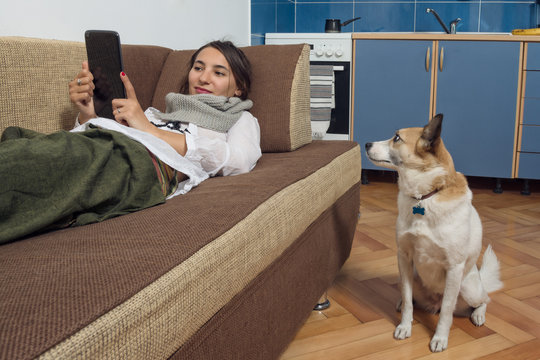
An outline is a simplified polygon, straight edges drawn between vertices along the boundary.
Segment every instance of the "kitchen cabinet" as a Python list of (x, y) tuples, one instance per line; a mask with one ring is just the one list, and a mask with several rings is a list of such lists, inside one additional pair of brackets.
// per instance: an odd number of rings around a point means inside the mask
[[(425, 125), (430, 117), (437, 113), (444, 113), (442, 138), (454, 159), (456, 169), (467, 175), (512, 178), (514, 154), (517, 94), (519, 79), (520, 42), (479, 41), (369, 40), (355, 40), (354, 89), (354, 117), (353, 138), (363, 146), (366, 142), (387, 139), (399, 128)], [(377, 169), (364, 154), (362, 165), (364, 169)]]
[[(433, 41), (383, 40), (357, 40), (355, 46), (354, 71), (354, 119), (353, 138), (363, 147), (368, 142), (383, 140), (392, 137), (396, 130), (404, 127), (417, 126), (423, 126), (427, 119), (430, 105), (431, 77), (431, 58), (433, 51)], [(380, 169), (368, 160), (363, 150), (362, 152), (362, 168), (367, 169)]]
[(514, 158), (516, 113), (519, 70), (520, 44), (515, 42), (469, 41), (440, 41), (438, 45), (440, 57), (438, 66), (435, 113), (444, 113), (443, 130), (443, 139), (447, 148), (452, 156), (457, 170), (467, 175), (506, 178), (511, 178)]
[(522, 115), (520, 119), (519, 130), (519, 139), (517, 156), (516, 177), (528, 179), (540, 179), (540, 43), (531, 43), (525, 43), (525, 49), (526, 59), (523, 71), (523, 80), (521, 104), (522, 108)]

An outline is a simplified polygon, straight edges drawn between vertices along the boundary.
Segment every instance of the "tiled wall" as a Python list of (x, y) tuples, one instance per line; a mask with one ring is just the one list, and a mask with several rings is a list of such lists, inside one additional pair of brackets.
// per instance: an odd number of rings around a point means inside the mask
[(474, 1), (464, 0), (435, 0), (427, 1), (405, 0), (400, 1), (380, 0), (251, 0), (251, 28), (253, 45), (264, 43), (264, 34), (268, 32), (324, 32), (325, 19), (336, 18), (344, 21), (360, 15), (361, 19), (342, 28), (342, 32), (388, 32), (443, 31), (433, 15), (426, 12), (426, 8), (434, 8), (447, 25), (454, 19), (458, 17), (462, 19), (457, 28), (457, 32), (509, 32), (513, 29), (519, 29), (536, 27), (540, 22), (540, 0), (504, 0), (500, 1), (478, 0)]

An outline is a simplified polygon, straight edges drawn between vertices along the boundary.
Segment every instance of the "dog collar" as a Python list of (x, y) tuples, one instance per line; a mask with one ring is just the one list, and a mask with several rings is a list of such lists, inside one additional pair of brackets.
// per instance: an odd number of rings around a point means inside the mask
[(416, 197), (412, 197), (418, 201), (417, 205), (413, 207), (413, 215), (418, 214), (423, 216), (424, 214), (425, 216), (425, 209), (422, 205), (421, 202), (429, 198), (435, 194), (440, 190), (436, 189), (435, 190), (427, 194), (420, 197), (421, 198)]
[(425, 200), (436, 194), (436, 193), (440, 190), (436, 189), (431, 192), (427, 194), (422, 196), (423, 197), (417, 198), (415, 197), (416, 200), (420, 201)]

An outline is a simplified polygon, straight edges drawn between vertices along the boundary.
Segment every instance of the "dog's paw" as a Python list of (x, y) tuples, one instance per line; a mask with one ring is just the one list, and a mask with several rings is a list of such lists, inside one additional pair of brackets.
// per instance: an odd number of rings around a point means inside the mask
[(430, 346), (430, 350), (433, 352), (441, 352), (447, 348), (448, 344), (448, 337), (440, 336), (436, 335), (431, 339)]
[(400, 340), (406, 339), (407, 338), (411, 336), (411, 324), (406, 324), (400, 323), (396, 328), (394, 334), (394, 338)]
[(473, 324), (477, 326), (482, 326), (485, 322), (486, 305), (482, 304), (473, 311), (470, 318)]

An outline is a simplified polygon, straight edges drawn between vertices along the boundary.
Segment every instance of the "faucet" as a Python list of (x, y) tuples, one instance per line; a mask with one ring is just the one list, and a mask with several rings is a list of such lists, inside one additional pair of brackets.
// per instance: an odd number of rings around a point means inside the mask
[(450, 27), (450, 33), (452, 34), (456, 34), (456, 30), (457, 24), (458, 23), (462, 20), (461, 18), (457, 18), (452, 21), (451, 20)]
[(457, 18), (453, 20), (450, 24), (450, 31), (448, 28), (441, 19), (435, 10), (430, 8), (426, 8), (426, 13), (433, 13), (437, 20), (443, 28), (447, 34), (456, 34), (456, 29), (457, 25), (461, 20), (461, 18)]

